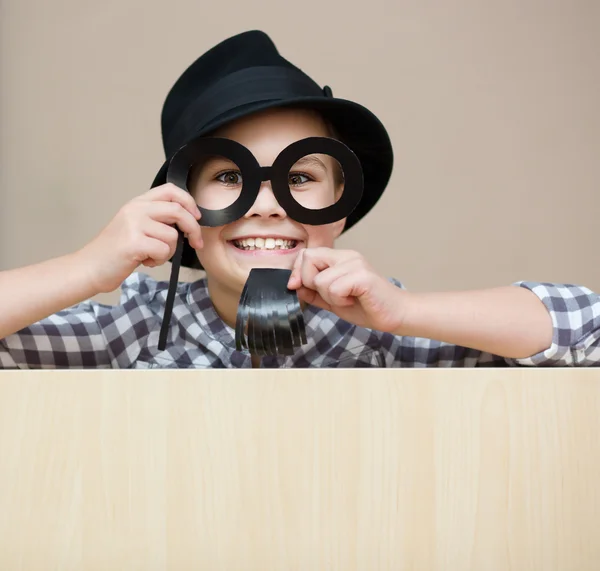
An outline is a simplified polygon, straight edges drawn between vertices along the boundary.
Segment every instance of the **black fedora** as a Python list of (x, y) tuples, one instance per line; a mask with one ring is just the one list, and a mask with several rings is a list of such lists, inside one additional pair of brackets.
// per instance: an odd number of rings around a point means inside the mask
[[(300, 69), (281, 56), (270, 37), (262, 31), (253, 30), (230, 37), (207, 51), (186, 69), (170, 90), (163, 105), (161, 120), (162, 139), (166, 159), (152, 183), (152, 187), (164, 184), (170, 160), (177, 151), (198, 137), (207, 135), (230, 122), (256, 112), (276, 107), (298, 107), (314, 109), (326, 118), (344, 143), (353, 150), (361, 162), (364, 178), (364, 193), (361, 201), (347, 219), (344, 231), (348, 230), (370, 211), (383, 193), (391, 175), (393, 163), (393, 151), (387, 131), (379, 119), (363, 106), (351, 101), (334, 97), (330, 87), (321, 87)], [(181, 265), (191, 268), (200, 268), (197, 256), (186, 240), (183, 247)]]

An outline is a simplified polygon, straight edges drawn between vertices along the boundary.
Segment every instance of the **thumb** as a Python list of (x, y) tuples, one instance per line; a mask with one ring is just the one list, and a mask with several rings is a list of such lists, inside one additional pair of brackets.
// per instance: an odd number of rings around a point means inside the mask
[(287, 286), (290, 289), (297, 289), (302, 285), (301, 274), (300, 270), (303, 260), (305, 249), (302, 249), (294, 262), (289, 280)]
[(315, 306), (328, 311), (331, 311), (331, 305), (329, 304), (315, 291), (305, 287), (300, 287), (297, 291), (297, 295), (299, 300), (307, 304)]

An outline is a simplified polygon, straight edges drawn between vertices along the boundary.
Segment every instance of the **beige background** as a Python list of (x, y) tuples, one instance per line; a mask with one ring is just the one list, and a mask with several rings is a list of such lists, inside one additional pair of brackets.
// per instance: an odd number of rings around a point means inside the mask
[[(600, 291), (600, 277), (596, 241), (600, 196), (596, 185), (600, 174), (600, 62), (600, 4), (594, 0), (557, 1), (505, 0), (439, 2), (374, 0), (351, 7), (348, 1), (258, 2), (239, 0), (225, 2), (124, 0), (100, 2), (76, 0), (0, 0), (1, 83), (0, 124), (0, 270), (32, 263), (75, 250), (95, 236), (125, 202), (148, 188), (162, 160), (159, 120), (162, 102), (173, 81), (198, 55), (229, 35), (251, 28), (262, 28), (272, 36), (283, 55), (304, 69), (321, 84), (330, 84), (335, 95), (357, 100), (373, 110), (388, 127), (396, 152), (396, 167), (388, 191), (369, 216), (340, 240), (339, 246), (361, 250), (383, 274), (396, 276), (414, 290), (454, 289), (500, 285), (523, 279), (579, 283)], [(151, 273), (166, 278), (168, 265)]]

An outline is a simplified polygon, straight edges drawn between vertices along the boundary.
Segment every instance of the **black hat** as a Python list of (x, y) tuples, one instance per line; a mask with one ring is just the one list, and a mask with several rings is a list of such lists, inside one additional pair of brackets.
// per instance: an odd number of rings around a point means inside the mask
[[(364, 192), (360, 203), (347, 219), (344, 231), (351, 227), (370, 211), (382, 194), (390, 178), (393, 164), (393, 153), (388, 133), (377, 117), (366, 108), (354, 102), (333, 97), (332, 90), (327, 86), (322, 88), (302, 71), (280, 55), (271, 39), (264, 32), (253, 30), (228, 38), (205, 53), (186, 69), (170, 90), (164, 103), (161, 118), (162, 137), (166, 160), (153, 181), (152, 187), (164, 184), (169, 161), (178, 150), (197, 137), (205, 135), (230, 122), (256, 112), (276, 107), (298, 107), (314, 109), (330, 122), (339, 137), (359, 157), (364, 173)], [(196, 254), (186, 240), (183, 249), (181, 265), (192, 268), (200, 268)]]

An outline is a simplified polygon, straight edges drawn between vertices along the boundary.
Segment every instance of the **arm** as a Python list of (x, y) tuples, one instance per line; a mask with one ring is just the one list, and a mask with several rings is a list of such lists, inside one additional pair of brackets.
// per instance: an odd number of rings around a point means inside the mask
[(202, 247), (201, 231), (198, 222), (200, 214), (192, 196), (171, 184), (166, 184), (152, 189), (128, 202), (95, 239), (77, 252), (37, 264), (0, 273), (0, 339), (60, 310), (100, 293), (114, 291), (141, 264), (151, 267), (161, 265), (170, 259), (175, 251), (178, 235), (174, 225), (187, 234), (189, 242), (195, 247)]
[(0, 369), (19, 368), (46, 368), (111, 367), (111, 360), (108, 345), (98, 321), (99, 316), (109, 313), (110, 307), (86, 300), (97, 293), (88, 278), (78, 254), (72, 254), (29, 266), (0, 273)]
[(76, 253), (17, 269), (0, 272), (0, 340), (31, 324), (65, 308), (76, 304), (97, 294), (85, 271), (85, 266), (79, 259), (79, 254)]
[(94, 295), (115, 290), (140, 264), (152, 267), (163, 264), (170, 259), (176, 248), (178, 233), (174, 225), (187, 235), (189, 243), (198, 249), (202, 247), (201, 233), (198, 221), (200, 214), (191, 195), (182, 189), (168, 184), (152, 189), (127, 203), (99, 235), (79, 251), (38, 264), (0, 273), (0, 368), (110, 366), (111, 360), (108, 342), (117, 337), (113, 351), (124, 355), (123, 359), (116, 358), (115, 363), (128, 363), (127, 351), (122, 348), (121, 338), (135, 325), (135, 319), (140, 316), (139, 308), (132, 308), (135, 317), (120, 319), (121, 330), (113, 323), (117, 314), (127, 312), (128, 308), (124, 306), (114, 309), (89, 300)]
[(393, 333), (397, 335), (434, 339), (511, 359), (526, 358), (546, 350), (551, 346), (553, 337), (553, 325), (551, 315), (538, 296), (526, 288), (509, 286), (483, 290), (434, 293), (410, 293), (399, 290), (399, 296), (408, 296), (405, 300), (398, 299), (399, 304), (405, 304), (404, 318), (401, 326)]
[[(417, 324), (398, 328), (395, 335), (383, 334), (383, 345), (387, 366), (403, 366), (417, 354), (417, 365), (462, 366), (600, 366), (600, 295), (583, 286), (532, 282), (517, 282), (511, 286), (470, 292), (411, 294), (416, 304), (405, 313), (407, 322), (413, 319), (409, 314), (423, 309), (423, 315), (416, 319)], [(437, 305), (455, 299), (455, 305)], [(550, 323), (549, 340), (543, 338), (548, 334), (547, 319)], [(424, 305), (420, 306), (419, 297), (427, 298)], [(395, 286), (402, 287), (400, 283), (394, 280)], [(434, 310), (438, 315), (429, 315)]]
[(302, 251), (295, 263), (288, 287), (297, 290), (301, 300), (332, 312), (348, 322), (383, 333), (382, 344), (388, 366), (414, 364), (453, 366), (469, 366), (495, 364), (561, 366), (600, 366), (600, 295), (582, 286), (531, 282), (520, 282), (511, 286), (472, 291), (433, 293), (412, 293), (399, 286), (398, 282), (384, 279), (356, 252), (316, 248)]
[(157, 317), (152, 307), (157, 283), (144, 274), (134, 273), (121, 284), (121, 296), (119, 304), (114, 306), (102, 304), (92, 300), (87, 300), (56, 312), (0, 340), (0, 369), (109, 368), (128, 368), (135, 364), (150, 335), (157, 327)]

